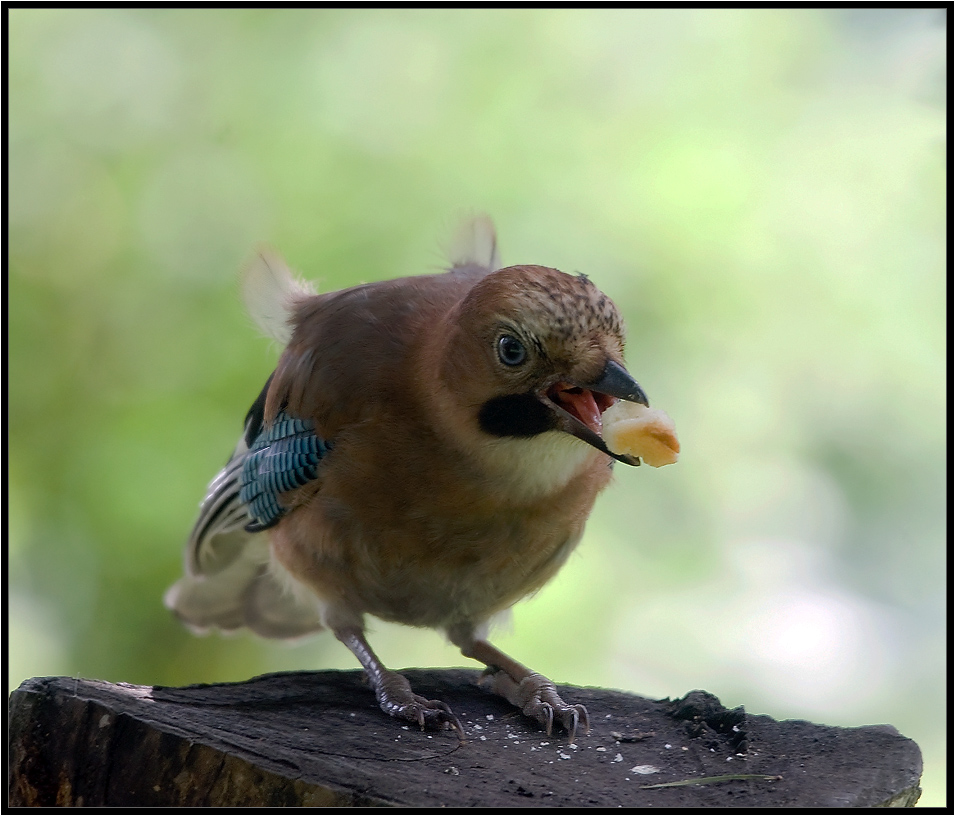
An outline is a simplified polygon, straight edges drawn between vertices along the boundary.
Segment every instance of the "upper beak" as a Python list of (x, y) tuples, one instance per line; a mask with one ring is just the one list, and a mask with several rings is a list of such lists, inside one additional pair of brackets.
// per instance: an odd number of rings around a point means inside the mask
[(641, 387), (624, 368), (613, 360), (609, 360), (606, 365), (602, 374), (598, 380), (587, 386), (589, 390), (628, 401), (642, 404), (649, 408), (649, 401)]
[(596, 380), (585, 383), (557, 383), (539, 396), (542, 402), (557, 414), (558, 428), (579, 438), (611, 457), (626, 464), (637, 466), (641, 463), (639, 458), (611, 452), (606, 446), (600, 434), (602, 426), (600, 417), (603, 411), (619, 399), (649, 406), (648, 398), (640, 386), (620, 364), (609, 360), (600, 376)]

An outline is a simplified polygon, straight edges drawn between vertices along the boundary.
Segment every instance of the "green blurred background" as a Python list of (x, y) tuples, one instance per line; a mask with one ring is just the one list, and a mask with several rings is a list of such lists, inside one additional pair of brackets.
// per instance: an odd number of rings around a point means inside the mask
[[(9, 685), (54, 673), (152, 685), (237, 680), (268, 671), (357, 666), (351, 655), (328, 635), (290, 646), (244, 636), (194, 638), (162, 608), (162, 592), (181, 572), (181, 548), (207, 483), (224, 461), (279, 350), (254, 331), (238, 300), (235, 272), (257, 242), (270, 242), (323, 290), (440, 268), (442, 244), (463, 212), (486, 211), (495, 218), (505, 263), (540, 263), (586, 273), (618, 302), (629, 324), (628, 367), (678, 426), (684, 453), (675, 467), (625, 469), (600, 499), (583, 543), (557, 580), (514, 611), (513, 631), (498, 633), (497, 644), (558, 681), (620, 688), (656, 698), (704, 688), (754, 713), (848, 725), (890, 722), (921, 745), (926, 761), (922, 805), (944, 803), (946, 767), (946, 214), (945, 11), (933, 10), (49, 10), (9, 9)], [(374, 623), (371, 642), (392, 667), (466, 664), (437, 633)]]

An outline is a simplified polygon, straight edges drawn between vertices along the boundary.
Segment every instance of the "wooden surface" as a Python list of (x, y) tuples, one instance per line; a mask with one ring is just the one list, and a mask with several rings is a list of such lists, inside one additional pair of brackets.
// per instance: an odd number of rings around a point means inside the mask
[[(475, 686), (477, 671), (404, 671), (417, 693), (446, 701), (464, 724), (466, 739), (462, 744), (452, 732), (423, 733), (384, 716), (358, 672), (305, 672), (268, 675), (243, 683), (164, 688), (62, 678), (35, 678), (24, 683), (10, 698), (10, 796), (12, 805), (237, 806), (586, 807), (860, 807), (915, 804), (922, 759), (918, 747), (889, 725), (843, 729), (724, 710), (714, 696), (695, 691), (678, 701), (653, 701), (616, 691), (560, 687), (565, 700), (587, 704), (593, 727), (571, 745), (563, 734), (549, 737), (503, 701)], [(649, 785), (702, 779), (704, 783), (647, 789)]]

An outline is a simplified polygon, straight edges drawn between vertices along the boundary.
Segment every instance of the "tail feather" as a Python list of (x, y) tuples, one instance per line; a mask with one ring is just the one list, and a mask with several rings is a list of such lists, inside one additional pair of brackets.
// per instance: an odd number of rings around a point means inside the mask
[(246, 627), (266, 638), (294, 638), (324, 629), (317, 600), (311, 603), (290, 590), (281, 576), (275, 574), (269, 564), (269, 549), (266, 537), (262, 534), (248, 537), (245, 548), (223, 569), (211, 575), (186, 575), (166, 591), (164, 604), (195, 632), (204, 633), (212, 629), (230, 632)]

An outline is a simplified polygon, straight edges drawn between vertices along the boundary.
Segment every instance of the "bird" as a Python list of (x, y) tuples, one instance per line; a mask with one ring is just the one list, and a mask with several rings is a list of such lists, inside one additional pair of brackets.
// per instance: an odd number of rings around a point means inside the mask
[(185, 574), (165, 592), (165, 605), (194, 632), (248, 630), (268, 638), (289, 639), (328, 629), (358, 660), (382, 710), (402, 722), (465, 733), (448, 704), (416, 694), (404, 676), (384, 666), (366, 639), (366, 616), (442, 631), (464, 656), (485, 664), (479, 685), (509, 701), (550, 734), (556, 725), (570, 736), (590, 730), (587, 707), (563, 701), (554, 683), (492, 645), (489, 630), (515, 603), (539, 590), (559, 571), (579, 541), (598, 494), (610, 483), (614, 461), (639, 466), (639, 458), (609, 451), (601, 435), (601, 413), (620, 400), (649, 405), (648, 398), (624, 364), (625, 328), (619, 309), (587, 276), (538, 265), (501, 266), (494, 222), (482, 214), (464, 221), (450, 247), (448, 267), (441, 272), (373, 282), (321, 294), (295, 276), (275, 250), (262, 246), (243, 272), (243, 299), (258, 328), (285, 346), (276, 366), (246, 415), (243, 432), (226, 466), (211, 480), (185, 548)]

